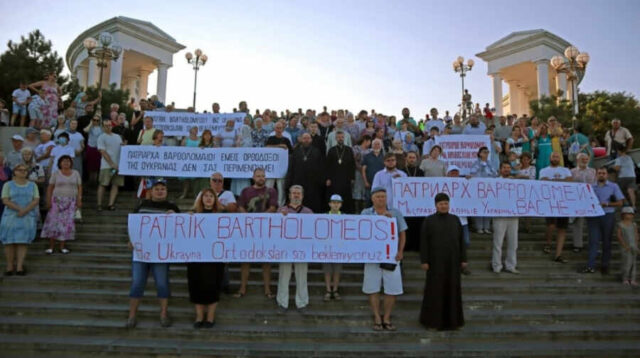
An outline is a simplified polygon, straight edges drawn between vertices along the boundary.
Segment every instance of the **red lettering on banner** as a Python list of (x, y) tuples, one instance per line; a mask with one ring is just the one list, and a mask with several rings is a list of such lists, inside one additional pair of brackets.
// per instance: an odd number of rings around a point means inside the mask
[[(359, 240), (370, 240), (372, 235), (373, 227), (371, 220), (365, 219), (361, 219), (358, 223)], [(368, 227), (367, 229), (363, 229), (362, 225), (367, 223)]]
[(227, 239), (231, 237), (230, 232), (230, 218), (225, 216), (219, 216), (217, 222), (217, 231), (216, 235), (218, 239)]
[(358, 238), (354, 236), (350, 236), (350, 232), (352, 232), (356, 230), (353, 224), (354, 224), (354, 219), (347, 219), (343, 220), (343, 228), (342, 237), (346, 240), (355, 240)]
[(376, 220), (375, 223), (375, 227), (378, 231), (375, 236), (376, 240), (385, 240), (388, 238), (388, 234), (386, 230), (386, 222), (383, 220)]
[[(298, 236), (298, 222), (297, 220), (293, 218), (288, 217), (286, 218), (285, 218), (283, 226), (284, 226), (284, 238), (289, 239), (296, 239)], [(288, 235), (290, 231), (289, 229), (288, 231), (289, 226), (289, 222), (290, 222), (293, 221), (294, 225), (294, 229), (295, 229), (292, 236)]]
[[(330, 234), (330, 227), (329, 220), (325, 218), (320, 218), (314, 222), (314, 235), (316, 239), (321, 240), (326, 240), (329, 238)], [(322, 222), (327, 224), (326, 225), (326, 236), (321, 236), (320, 231), (318, 227), (318, 224)]]
[[(282, 229), (283, 229), (282, 225), (282, 221), (281, 217), (280, 219), (269, 218), (268, 232), (268, 236), (271, 237), (278, 236), (282, 236)], [(279, 235), (272, 235), (272, 229), (277, 229), (281, 232), (280, 233)], [(272, 223), (275, 221), (279, 221), (279, 225), (275, 224)]]
[[(185, 237), (184, 226), (184, 217), (180, 216), (177, 216), (175, 221), (174, 232), (174, 237), (177, 237), (178, 235), (178, 227), (180, 227), (180, 230), (182, 234), (182, 237)], [(190, 226), (189, 224), (189, 228), (190, 230)]]
[(203, 238), (205, 237), (204, 233), (202, 229), (202, 224), (205, 219), (206, 218), (202, 217), (198, 220), (198, 219), (194, 217), (193, 233), (193, 237), (197, 237), (198, 235), (197, 231), (198, 232), (199, 230), (200, 237)]
[(150, 216), (144, 215), (141, 218), (141, 220), (139, 230), (139, 237), (143, 237), (142, 233), (143, 231), (143, 227), (148, 224), (149, 224), (151, 220)]
[(158, 235), (160, 238), (164, 238), (163, 232), (161, 230), (160, 223), (159, 225), (158, 217), (155, 217), (153, 220), (152, 226), (150, 232), (149, 231), (149, 236), (152, 236), (153, 234), (154, 229), (157, 231)]

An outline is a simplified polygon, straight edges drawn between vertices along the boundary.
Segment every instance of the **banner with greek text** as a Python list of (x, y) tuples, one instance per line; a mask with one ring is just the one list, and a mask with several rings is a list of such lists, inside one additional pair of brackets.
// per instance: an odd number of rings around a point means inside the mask
[(442, 147), (442, 153), (440, 159), (448, 165), (455, 165), (459, 167), (461, 175), (468, 175), (471, 167), (477, 160), (477, 155), (479, 148), (484, 147), (490, 148), (491, 143), (489, 135), (442, 135), (434, 137), (436, 144)]
[(396, 220), (385, 216), (312, 214), (257, 214), (130, 214), (128, 218), (128, 230), (133, 249), (133, 261), (152, 262), (289, 262), (395, 263), (398, 243)]
[(219, 172), (226, 178), (251, 178), (255, 168), (263, 168), (267, 178), (282, 178), (286, 176), (288, 165), (288, 152), (280, 148), (206, 148), (166, 146), (161, 147), (151, 146), (122, 146), (119, 165), (119, 173), (123, 175), (167, 177), (185, 177), (189, 178), (208, 177), (215, 172)]
[(241, 112), (235, 113), (202, 113), (180, 112), (172, 112), (153, 111), (144, 113), (153, 119), (153, 128), (162, 130), (165, 136), (188, 136), (190, 128), (194, 126), (198, 126), (198, 135), (201, 135), (204, 130), (209, 129), (214, 136), (225, 127), (227, 120), (234, 120), (235, 124), (234, 128), (237, 129), (242, 125), (246, 114)]
[(450, 196), (450, 212), (459, 216), (480, 217), (582, 217), (602, 216), (603, 212), (598, 199), (589, 184), (581, 183), (491, 178), (461, 178), (437, 177), (430, 178), (410, 177), (393, 180), (393, 206), (406, 216), (428, 216), (435, 212), (434, 198), (440, 191)]

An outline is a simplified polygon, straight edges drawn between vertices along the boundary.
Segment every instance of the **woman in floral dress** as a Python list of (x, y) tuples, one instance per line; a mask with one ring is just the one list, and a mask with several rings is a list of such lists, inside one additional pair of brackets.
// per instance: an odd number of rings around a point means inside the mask
[(59, 99), (62, 91), (56, 82), (56, 74), (53, 72), (47, 75), (46, 75), (44, 80), (34, 83), (29, 86), (32, 90), (38, 92), (37, 88), (41, 88), (44, 93), (43, 99), (45, 104), (42, 108), (43, 121), (42, 122), (42, 128), (50, 128), (56, 124), (57, 122), (59, 103)]

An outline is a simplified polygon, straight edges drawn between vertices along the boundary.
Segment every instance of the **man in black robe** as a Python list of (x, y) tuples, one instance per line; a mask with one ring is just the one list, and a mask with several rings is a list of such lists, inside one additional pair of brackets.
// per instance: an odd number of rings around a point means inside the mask
[(293, 185), (301, 185), (304, 189), (304, 194), (303, 205), (310, 208), (313, 212), (318, 213), (323, 211), (324, 205), (324, 181), (325, 177), (324, 164), (324, 157), (318, 149), (312, 145), (312, 136), (308, 133), (303, 133), (299, 139), (299, 145), (293, 150), (289, 160), (289, 166), (286, 179), (286, 186), (287, 190)]
[(420, 322), (427, 328), (442, 330), (454, 330), (464, 325), (464, 321), (461, 294), (461, 269), (465, 268), (467, 264), (466, 248), (464, 242), (462, 228), (459, 218), (455, 215), (449, 213), (449, 198), (445, 193), (440, 193), (435, 196), (436, 213), (427, 217), (422, 224), (420, 250), (421, 266), (423, 270), (427, 271), (425, 288), (420, 315)]
[[(407, 217), (406, 220), (408, 227), (406, 238), (407, 237), (405, 251), (419, 251), (420, 231), (423, 218), (417, 217)], [(424, 173), (418, 166), (418, 153), (411, 151), (406, 154), (406, 166), (404, 170), (406, 172), (408, 177), (423, 177)]]
[[(336, 134), (337, 145), (329, 149), (326, 159), (326, 178), (327, 195), (339, 194), (343, 199), (343, 211), (347, 214), (354, 214), (354, 206), (352, 198), (352, 186), (355, 180), (355, 161), (353, 151), (349, 146), (344, 145), (345, 133), (339, 129)], [(328, 203), (329, 199), (324, 201)]]

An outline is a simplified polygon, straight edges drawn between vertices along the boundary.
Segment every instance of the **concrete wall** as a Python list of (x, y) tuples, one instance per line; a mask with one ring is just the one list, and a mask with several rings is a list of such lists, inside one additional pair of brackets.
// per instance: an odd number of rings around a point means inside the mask
[(24, 139), (26, 131), (26, 127), (0, 127), (0, 150), (6, 153), (12, 150), (11, 137), (16, 134), (20, 134)]

